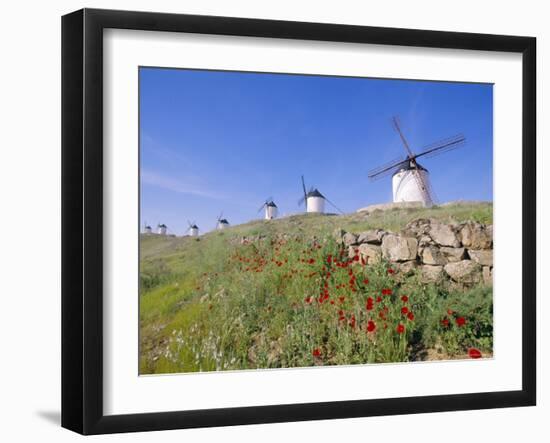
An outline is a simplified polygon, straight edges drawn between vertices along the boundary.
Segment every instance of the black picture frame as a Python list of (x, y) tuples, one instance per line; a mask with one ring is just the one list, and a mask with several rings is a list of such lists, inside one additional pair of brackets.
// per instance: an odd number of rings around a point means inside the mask
[[(82, 434), (95, 434), (294, 421), (525, 406), (536, 405), (536, 38), (525, 37), (417, 30), (206, 16), (85, 9), (63, 16), (62, 21), (62, 426)], [(103, 30), (108, 28), (293, 39), (506, 52), (522, 54), (523, 75), (522, 120), (522, 206), (522, 390), (461, 394), (278, 405), (105, 416), (103, 412), (103, 301), (102, 297), (103, 237), (103, 165), (103, 88)]]

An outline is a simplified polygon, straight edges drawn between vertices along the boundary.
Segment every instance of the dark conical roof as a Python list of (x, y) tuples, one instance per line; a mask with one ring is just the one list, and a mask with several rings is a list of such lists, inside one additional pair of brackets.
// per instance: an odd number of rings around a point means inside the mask
[(270, 202), (267, 202), (266, 206), (271, 207), (273, 207), (277, 208), (277, 205), (272, 201), (268, 201)]
[(324, 199), (325, 197), (318, 191), (319, 190), (315, 188), (311, 190), (307, 193), (307, 198), (312, 197), (319, 197)]
[(409, 160), (409, 161), (404, 164), (395, 171), (393, 175), (395, 175), (401, 172), (416, 169), (428, 172), (428, 170), (419, 163), (417, 162), (413, 162)]
[(229, 224), (229, 222), (225, 219), (221, 219), (220, 218), (219, 223), (225, 224)]
[(159, 224), (158, 227), (161, 228), (166, 228), (168, 227), (164, 224)]
[(192, 224), (190, 227), (190, 229), (199, 229), (197, 225), (196, 224)]

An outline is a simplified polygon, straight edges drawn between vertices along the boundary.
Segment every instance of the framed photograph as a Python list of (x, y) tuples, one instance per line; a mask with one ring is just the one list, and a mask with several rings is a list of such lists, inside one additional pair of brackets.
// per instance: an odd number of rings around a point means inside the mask
[(93, 434), (536, 405), (535, 271), (536, 255), (535, 38), (219, 17), (83, 9), (62, 18), (62, 254), (62, 426), (83, 434)]

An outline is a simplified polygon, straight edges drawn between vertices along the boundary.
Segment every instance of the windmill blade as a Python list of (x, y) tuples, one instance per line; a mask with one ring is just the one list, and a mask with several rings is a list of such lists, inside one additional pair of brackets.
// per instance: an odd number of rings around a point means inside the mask
[(408, 143), (400, 127), (399, 121), (397, 117), (395, 115), (392, 119), (392, 122), (395, 130), (396, 130), (400, 137), (409, 156), (410, 158), (414, 157), (414, 155), (411, 149), (410, 148)]
[(432, 204), (438, 204), (439, 200), (439, 199), (432, 186), (430, 181), (426, 181), (425, 183), (430, 197), (431, 199)]
[(422, 194), (422, 196), (425, 201), (427, 206), (429, 207), (433, 205), (433, 198), (431, 192), (431, 188), (424, 178), (425, 177), (421, 174), (417, 168), (412, 170), (412, 174), (414, 178), (416, 183), (420, 190)]
[(300, 205), (305, 202), (306, 208), (307, 210), (307, 195), (305, 183), (304, 177), (302, 174), (301, 178), (303, 190), (303, 197), (299, 200), (298, 205)]
[(223, 214), (223, 210), (218, 217), (218, 219), (217, 217), (218, 223), (222, 218)]
[(392, 174), (402, 167), (408, 165), (409, 159), (407, 158), (392, 164), (382, 166), (370, 171), (368, 174), (369, 179), (374, 181)]
[(258, 213), (262, 211), (262, 210), (267, 204), (267, 202), (264, 202), (260, 207), (257, 212), (258, 212)]
[(457, 134), (457, 135), (441, 140), (428, 146), (424, 148), (425, 149), (414, 157), (426, 156), (428, 158), (456, 149), (462, 146), (466, 143), (466, 137), (462, 134)]
[(331, 205), (339, 212), (342, 214), (344, 214), (344, 212), (340, 209), (325, 196), (326, 197), (324, 197), (327, 202)]
[(371, 169), (368, 171), (368, 175), (374, 175), (383, 170), (390, 168), (406, 160), (407, 160), (408, 157), (403, 158), (403, 155), (400, 155), (376, 167)]

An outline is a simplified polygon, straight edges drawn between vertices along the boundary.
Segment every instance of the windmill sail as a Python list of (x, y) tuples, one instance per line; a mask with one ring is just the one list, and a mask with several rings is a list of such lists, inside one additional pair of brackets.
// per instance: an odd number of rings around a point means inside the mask
[(466, 141), (465, 137), (461, 133), (456, 135), (442, 140), (426, 147), (425, 147), (423, 151), (415, 155), (415, 159), (416, 158), (423, 156), (430, 158), (440, 154), (446, 152), (456, 149), (464, 145)]
[(306, 188), (305, 184), (304, 177), (302, 174), (301, 179), (303, 191), (303, 196), (299, 199), (298, 204), (298, 205), (302, 205), (300, 204), (305, 203), (306, 207), (306, 211), (307, 209), (307, 195)]
[(340, 209), (325, 196), (325, 200), (339, 212), (342, 214), (344, 214), (344, 212)]
[(408, 157), (404, 159), (400, 156), (399, 159), (393, 160), (383, 165), (373, 169), (368, 172), (368, 177), (374, 181), (392, 174), (402, 167), (406, 166), (409, 161)]

